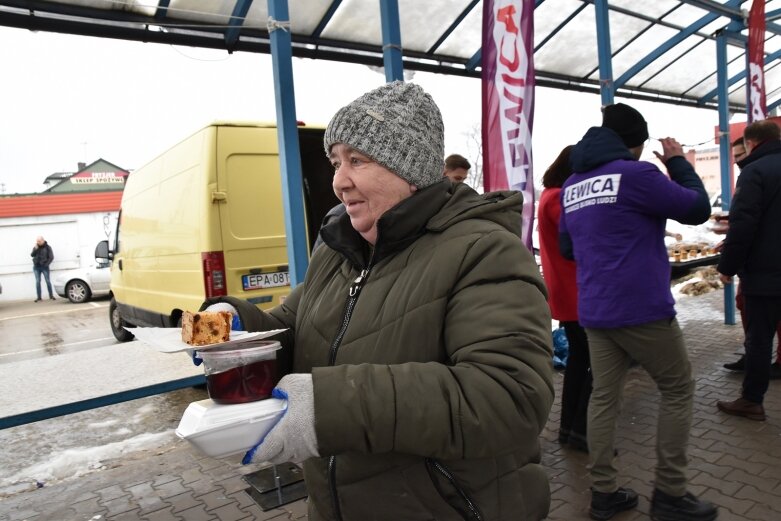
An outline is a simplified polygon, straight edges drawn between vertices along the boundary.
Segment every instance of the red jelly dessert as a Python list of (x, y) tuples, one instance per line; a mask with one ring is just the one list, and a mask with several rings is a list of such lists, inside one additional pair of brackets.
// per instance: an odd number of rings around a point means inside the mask
[(227, 370), (206, 375), (208, 395), (214, 402), (222, 404), (233, 404), (251, 402), (271, 397), (272, 390), (277, 381), (277, 366), (276, 359), (269, 359), (231, 368)]

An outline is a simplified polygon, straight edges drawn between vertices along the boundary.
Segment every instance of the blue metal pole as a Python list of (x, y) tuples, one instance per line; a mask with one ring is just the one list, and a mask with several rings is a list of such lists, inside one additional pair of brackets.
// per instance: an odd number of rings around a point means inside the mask
[[(717, 64), (717, 80), (718, 98), (720, 162), (722, 194), (722, 209), (728, 211), (731, 197), (730, 154), (729, 111), (727, 67), (727, 36), (723, 33), (716, 36)], [(734, 325), (736, 321), (735, 312), (735, 291), (734, 284), (724, 285), (724, 298), (725, 324)]]
[(303, 281), (308, 265), (308, 247), (306, 237), (305, 211), (303, 195), (302, 171), (296, 114), (292, 65), (292, 51), (287, 0), (268, 0), (269, 26), (277, 120), (279, 154), (281, 171), (287, 248), (291, 286), (294, 287)]
[(597, 36), (601, 99), (603, 107), (614, 103), (614, 87), (612, 67), (612, 56), (610, 39), (609, 16), (608, 0), (594, 0), (597, 30)]
[(171, 391), (205, 384), (206, 377), (202, 374), (161, 383), (79, 401), (0, 418), (0, 430), (39, 421), (72, 414), (97, 408), (164, 393)]
[(386, 81), (390, 82), (398, 80), (403, 81), (403, 70), (399, 12), (398, 5), (398, 0), (380, 0), (382, 33), (383, 43), (383, 56), (385, 71)]

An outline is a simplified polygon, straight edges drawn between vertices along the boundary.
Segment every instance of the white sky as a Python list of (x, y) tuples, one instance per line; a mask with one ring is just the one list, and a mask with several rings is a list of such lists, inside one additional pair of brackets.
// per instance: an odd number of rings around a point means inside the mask
[[(275, 111), (271, 59), (268, 55), (219, 51), (38, 32), (0, 27), (0, 70), (4, 71), (0, 88), (0, 193), (29, 193), (44, 190), (43, 180), (53, 172), (76, 171), (78, 162), (90, 163), (101, 157), (125, 169), (135, 170), (175, 143), (213, 120), (275, 120)], [(294, 59), (297, 119), (324, 126), (337, 109), (385, 81), (382, 73), (363, 66), (324, 61)], [(598, 95), (537, 88), (533, 135), (534, 174), (537, 185), (546, 167), (565, 145), (576, 142), (589, 126), (600, 124)], [(460, 153), (475, 161), (477, 147), (468, 135), (480, 127), (480, 80), (416, 72), (412, 80), (428, 90), (439, 105), (445, 121), (446, 154)], [(672, 136), (691, 146), (713, 138), (718, 119), (716, 111), (629, 100), (625, 101), (645, 114), (652, 137)]]

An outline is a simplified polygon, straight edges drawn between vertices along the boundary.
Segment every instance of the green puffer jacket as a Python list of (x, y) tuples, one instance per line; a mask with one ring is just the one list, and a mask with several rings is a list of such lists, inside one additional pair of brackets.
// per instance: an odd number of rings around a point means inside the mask
[(321, 456), (304, 463), (310, 520), (481, 521), (542, 520), (548, 513), (550, 498), (548, 479), (541, 465), (538, 438), (553, 402), (550, 319), (545, 290), (534, 259), (519, 239), (522, 197), (517, 191), (480, 195), (464, 184), (453, 185), (447, 180), (420, 191), (387, 212), (378, 222), (378, 240), (374, 250), (354, 231), (346, 214), (321, 231), (326, 245), (314, 253), (304, 282), (293, 290), (283, 305), (265, 313), (248, 304), (239, 309), (247, 329), (291, 328), (282, 342), (292, 348), (292, 371), (313, 373), (316, 435)]

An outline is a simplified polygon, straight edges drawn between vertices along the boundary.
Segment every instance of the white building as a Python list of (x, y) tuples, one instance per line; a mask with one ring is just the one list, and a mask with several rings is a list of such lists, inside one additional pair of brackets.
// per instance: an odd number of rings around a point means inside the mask
[(123, 188), (128, 172), (101, 159), (63, 179), (40, 194), (0, 196), (0, 283), (2, 287), (0, 303), (15, 300), (34, 299), (36, 294), (31, 254), (37, 236), (43, 236), (53, 249), (54, 260), (50, 268), (52, 281), (58, 271), (95, 265), (94, 250), (99, 241), (112, 238), (117, 222)]

